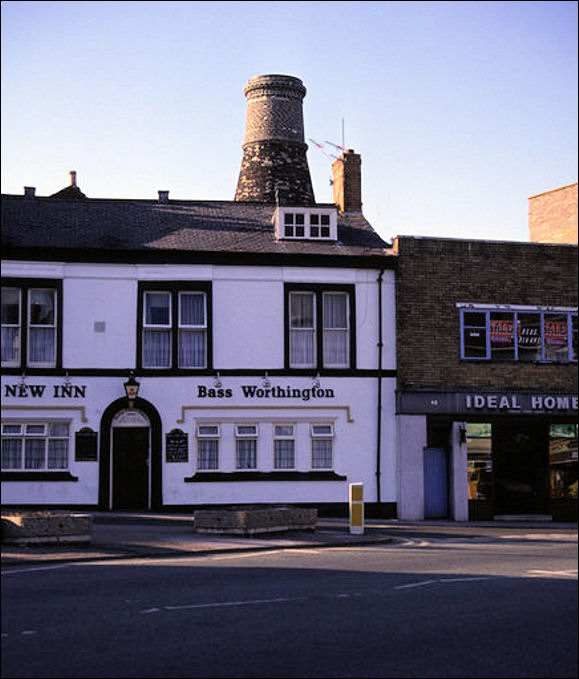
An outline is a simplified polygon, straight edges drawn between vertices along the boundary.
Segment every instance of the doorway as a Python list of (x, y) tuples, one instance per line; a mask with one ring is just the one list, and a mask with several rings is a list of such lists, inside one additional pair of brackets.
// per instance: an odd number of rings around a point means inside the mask
[(448, 477), (447, 448), (442, 448), (426, 447), (424, 451), (424, 519), (431, 519), (448, 518)]
[(494, 515), (525, 514), (549, 514), (549, 469), (547, 427), (541, 424), (507, 421), (493, 423), (493, 438), (492, 447), (494, 478)]
[(112, 510), (147, 510), (149, 506), (149, 427), (114, 427), (112, 434)]

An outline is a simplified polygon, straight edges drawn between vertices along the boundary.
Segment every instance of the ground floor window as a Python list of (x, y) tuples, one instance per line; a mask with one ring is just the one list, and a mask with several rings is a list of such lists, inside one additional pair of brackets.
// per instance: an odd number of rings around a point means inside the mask
[(243, 425), (236, 425), (236, 469), (241, 470), (250, 469), (252, 470), (257, 468), (257, 443), (258, 429), (256, 424), (245, 424)]
[(21, 470), (25, 471), (54, 470), (66, 470), (69, 466), (69, 424), (65, 422), (7, 422), (2, 424), (2, 445), (1, 462), (2, 470)]
[(219, 425), (199, 425), (197, 429), (197, 468), (202, 471), (207, 470), (217, 470), (219, 467), (219, 433), (220, 435)]
[(221, 422), (197, 421), (194, 439), (196, 448), (195, 463), (196, 471), (201, 472), (215, 471), (226, 472), (250, 470), (255, 471), (311, 471), (316, 470), (333, 471), (335, 464), (335, 430), (333, 422), (277, 422), (273, 421), (249, 422)]

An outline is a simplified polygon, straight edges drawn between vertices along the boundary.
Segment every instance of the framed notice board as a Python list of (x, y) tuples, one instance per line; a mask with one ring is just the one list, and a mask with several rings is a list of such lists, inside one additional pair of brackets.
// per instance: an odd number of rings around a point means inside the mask
[(97, 432), (86, 426), (75, 433), (75, 461), (98, 461)]
[(188, 462), (188, 434), (179, 429), (174, 429), (166, 434), (166, 462)]

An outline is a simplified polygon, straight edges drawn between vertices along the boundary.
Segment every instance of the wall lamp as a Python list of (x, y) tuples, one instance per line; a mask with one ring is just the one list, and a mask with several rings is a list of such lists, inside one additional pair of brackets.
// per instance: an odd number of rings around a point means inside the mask
[(135, 378), (135, 374), (132, 369), (129, 373), (129, 379), (124, 383), (124, 387), (127, 398), (129, 403), (129, 407), (132, 408), (136, 399), (137, 399), (140, 386), (140, 383), (137, 382)]

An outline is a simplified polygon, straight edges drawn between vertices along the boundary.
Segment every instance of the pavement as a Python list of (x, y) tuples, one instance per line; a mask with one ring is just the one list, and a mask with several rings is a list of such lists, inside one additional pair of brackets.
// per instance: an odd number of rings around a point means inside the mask
[(546, 521), (528, 521), (478, 522), (427, 521), (416, 523), (393, 520), (366, 520), (363, 535), (351, 534), (347, 518), (319, 518), (315, 531), (296, 531), (249, 536), (203, 534), (195, 531), (195, 523), (193, 514), (87, 512), (93, 516), (92, 541), (82, 544), (60, 543), (21, 545), (1, 544), (1, 568), (11, 567), (134, 558), (180, 558), (220, 553), (264, 550), (359, 546), (375, 544), (398, 544), (414, 540), (489, 541), (500, 539), (505, 529), (524, 529), (521, 533), (522, 539), (537, 539), (547, 535), (558, 535), (562, 539), (577, 541), (577, 524)]

